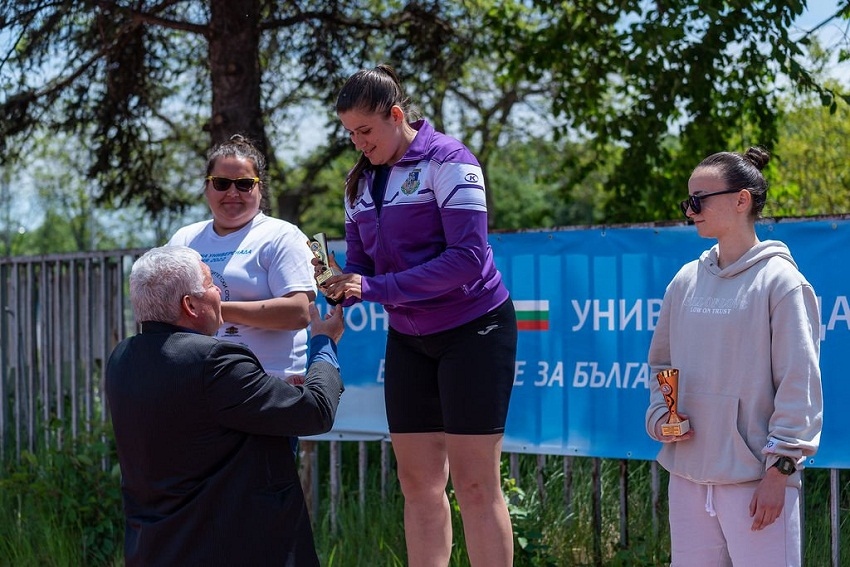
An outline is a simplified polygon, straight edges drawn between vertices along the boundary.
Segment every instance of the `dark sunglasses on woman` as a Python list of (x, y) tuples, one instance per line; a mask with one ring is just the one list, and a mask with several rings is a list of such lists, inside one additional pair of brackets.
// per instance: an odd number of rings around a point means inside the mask
[(237, 190), (241, 192), (248, 192), (261, 180), (257, 177), (247, 177), (235, 179), (225, 178), (227, 177), (207, 176), (205, 179), (212, 182), (213, 187), (216, 191), (223, 192), (228, 190), (231, 184), (235, 185)]
[(731, 189), (722, 191), (699, 195), (691, 195), (686, 199), (678, 203), (683, 214), (687, 217), (688, 207), (692, 210), (694, 214), (699, 214), (701, 211), (701, 200), (713, 196), (724, 194), (737, 193), (743, 189)]

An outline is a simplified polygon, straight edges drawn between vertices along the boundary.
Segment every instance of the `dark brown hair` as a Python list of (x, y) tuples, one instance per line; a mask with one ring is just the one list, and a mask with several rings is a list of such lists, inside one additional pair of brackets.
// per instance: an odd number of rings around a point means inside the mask
[[(411, 105), (403, 90), (400, 80), (394, 69), (388, 65), (382, 64), (372, 69), (365, 69), (358, 71), (348, 78), (339, 93), (335, 107), (338, 114), (353, 110), (370, 114), (380, 114), (388, 118), (393, 106), (399, 106), (408, 120), (414, 119), (418, 113)], [(358, 182), (363, 172), (371, 167), (369, 160), (362, 154), (346, 179), (346, 197), (352, 206), (356, 200)]]
[(242, 134), (233, 134), (228, 141), (217, 144), (207, 153), (207, 162), (204, 176), (209, 176), (218, 159), (225, 157), (233, 157), (246, 159), (252, 162), (255, 176), (260, 178), (260, 192), (261, 196), (260, 209), (265, 213), (269, 213), (269, 199), (267, 185), (266, 158), (251, 140)]
[(758, 218), (763, 210), (766, 200), (768, 184), (761, 170), (766, 166), (770, 159), (770, 152), (762, 146), (752, 146), (745, 153), (729, 152), (719, 152), (711, 155), (704, 159), (695, 169), (706, 168), (716, 169), (725, 183), (728, 189), (747, 189), (753, 197), (753, 202), (750, 214), (754, 217)]

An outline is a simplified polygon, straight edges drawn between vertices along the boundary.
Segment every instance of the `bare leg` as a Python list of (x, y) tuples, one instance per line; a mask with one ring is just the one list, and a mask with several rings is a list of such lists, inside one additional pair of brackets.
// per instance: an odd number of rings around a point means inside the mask
[(459, 503), (471, 567), (510, 567), (513, 563), (513, 534), (508, 510), (501, 488), (501, 480), (499, 467), (503, 434), (487, 435), (446, 435), (446, 442), (453, 486)]
[(430, 433), (391, 434), (391, 441), (398, 464), (398, 475), (404, 499), (404, 525), (409, 567), (444, 567), (448, 565), (451, 552), (452, 536), (450, 510), (446, 490), (448, 478), (448, 463), (444, 433)]

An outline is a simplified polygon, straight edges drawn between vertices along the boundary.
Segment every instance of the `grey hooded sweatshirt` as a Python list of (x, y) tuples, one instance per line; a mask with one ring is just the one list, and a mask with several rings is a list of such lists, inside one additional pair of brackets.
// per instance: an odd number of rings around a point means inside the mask
[[(687, 415), (696, 434), (690, 440), (662, 445), (657, 461), (671, 473), (701, 484), (734, 484), (762, 479), (766, 468), (773, 465), (780, 455), (796, 459), (799, 469), (818, 448), (822, 425), (822, 394), (819, 355), (820, 320), (818, 300), (812, 287), (798, 270), (785, 243), (766, 240), (756, 245), (735, 263), (723, 269), (719, 268), (717, 244), (681, 268), (667, 287), (648, 355), (653, 378), (650, 382), (650, 404), (646, 414), (646, 430), (655, 439), (655, 427), (668, 411), (655, 376), (664, 368), (679, 368), (678, 411)], [(788, 484), (800, 486), (799, 471), (789, 477)]]

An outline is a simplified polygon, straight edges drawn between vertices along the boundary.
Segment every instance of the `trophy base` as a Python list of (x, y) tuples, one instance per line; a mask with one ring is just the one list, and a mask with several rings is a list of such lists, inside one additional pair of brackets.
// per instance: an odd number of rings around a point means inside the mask
[(318, 285), (321, 286), (326, 281), (330, 278), (335, 275), (332, 269), (326, 267), (320, 274), (315, 277)]
[(670, 423), (662, 424), (661, 429), (662, 435), (667, 436), (679, 436), (683, 435), (689, 431), (689, 420), (685, 420), (675, 423)]
[(315, 276), (315, 280), (320, 287), (329, 279), (334, 276), (341, 275), (343, 273), (336, 269), (325, 266), (322, 271), (319, 275)]

